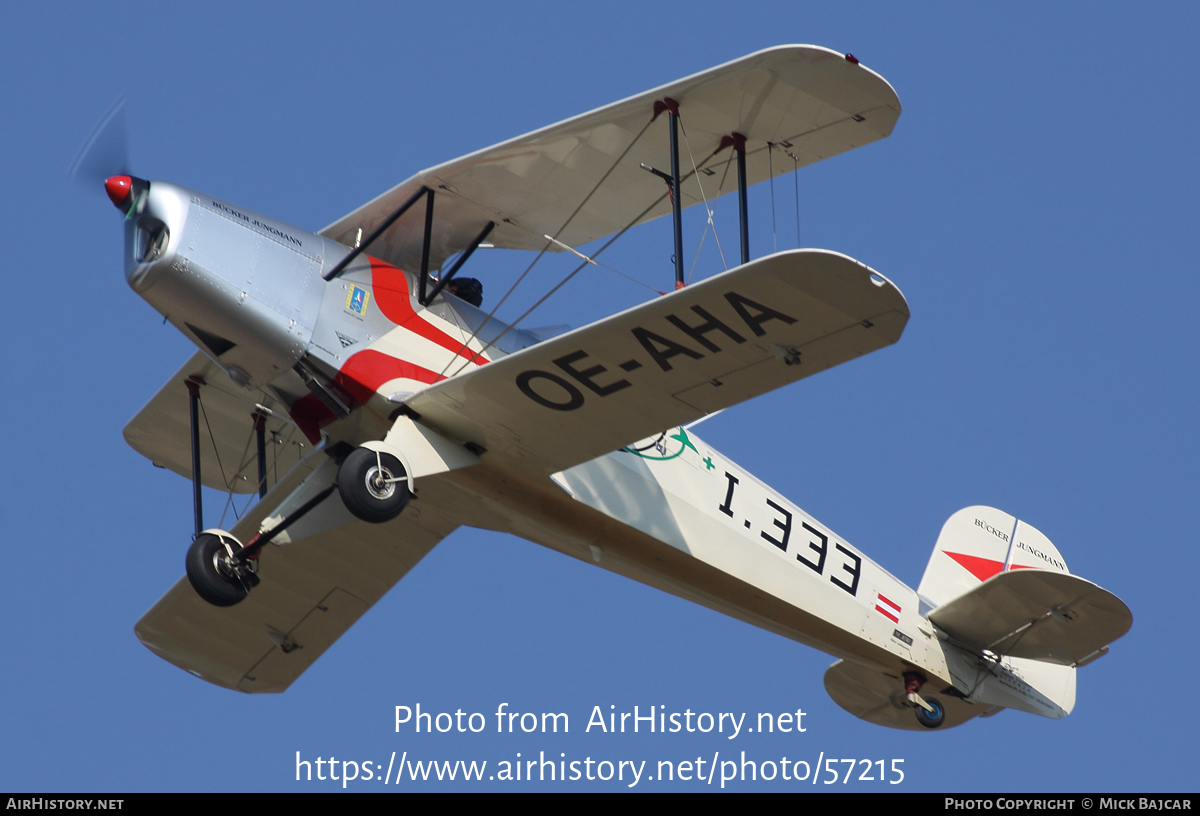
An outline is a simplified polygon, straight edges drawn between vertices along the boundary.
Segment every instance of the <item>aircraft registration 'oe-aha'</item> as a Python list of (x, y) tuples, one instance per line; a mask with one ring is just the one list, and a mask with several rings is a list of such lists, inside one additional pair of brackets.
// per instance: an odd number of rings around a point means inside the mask
[[(1010, 708), (1059, 719), (1074, 707), (1077, 668), (1102, 656), (1133, 624), (1128, 607), (1113, 594), (1068, 572), (1064, 557), (1040, 531), (1000, 509), (963, 508), (946, 522), (916, 590), (701, 440), (692, 427), (706, 416), (899, 341), (910, 312), (898, 287), (870, 267), (834, 251), (801, 248), (750, 260), (746, 186), (889, 136), (902, 109), (890, 84), (850, 55), (812, 46), (782, 46), (762, 51), (421, 172), (316, 233), (187, 188), (134, 176), (124, 162), (124, 112), (119, 102), (82, 150), (72, 175), (103, 185), (124, 218), (127, 283), (199, 348), (126, 427), (125, 440), (154, 463), (193, 480), (196, 530), (183, 577), (136, 623), (136, 635), (152, 652), (208, 682), (246, 692), (282, 692), (444, 537), (463, 525), (511, 533), (835, 655), (824, 685), (839, 706), (870, 723), (911, 730), (944, 728)], [(547, 339), (481, 310), (481, 283), (457, 274), (479, 246), (575, 254), (581, 268), (595, 261), (577, 248), (667, 214), (674, 216), (675, 291), (596, 322)], [(737, 168), (741, 264), (684, 286), (681, 209), (719, 195), (717, 172)], [(230, 530), (202, 529), (201, 486), (261, 497)]]

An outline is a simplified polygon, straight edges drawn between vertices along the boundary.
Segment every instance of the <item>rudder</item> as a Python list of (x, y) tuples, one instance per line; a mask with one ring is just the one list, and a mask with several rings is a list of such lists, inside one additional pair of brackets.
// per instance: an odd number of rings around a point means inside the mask
[(985, 506), (973, 506), (958, 511), (947, 520), (940, 533), (918, 589), (919, 596), (937, 606), (941, 606), (969, 592), (994, 575), (1017, 569), (1035, 568), (1070, 574), (1064, 560), (1052, 542), (1036, 528), (998, 509)]

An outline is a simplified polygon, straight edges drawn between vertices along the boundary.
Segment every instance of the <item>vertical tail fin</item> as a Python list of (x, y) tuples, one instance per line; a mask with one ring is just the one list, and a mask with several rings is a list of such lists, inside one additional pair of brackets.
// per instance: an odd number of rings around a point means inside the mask
[(987, 506), (974, 506), (956, 512), (944, 524), (918, 589), (918, 594), (936, 606), (941, 606), (972, 590), (984, 581), (999, 573), (1017, 569), (1034, 568), (1069, 574), (1065, 561), (1054, 545), (1037, 529), (1005, 512)]

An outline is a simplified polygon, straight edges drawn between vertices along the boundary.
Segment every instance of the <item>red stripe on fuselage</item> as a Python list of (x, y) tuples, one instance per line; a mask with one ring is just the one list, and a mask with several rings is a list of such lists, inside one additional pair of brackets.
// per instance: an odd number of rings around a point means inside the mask
[(386, 318), (398, 326), (415, 333), (470, 361), (481, 365), (488, 362), (487, 358), (468, 349), (462, 341), (454, 338), (432, 325), (417, 315), (413, 308), (409, 291), (407, 275), (400, 269), (370, 256), (373, 291), (377, 305)]
[[(352, 355), (334, 377), (333, 385), (355, 404), (366, 403), (383, 384), (393, 379), (406, 378), (429, 384), (445, 378), (429, 370), (377, 351), (368, 349)], [(337, 416), (313, 394), (306, 394), (294, 403), (289, 413), (309, 441), (316, 446), (320, 441), (320, 429), (336, 420)], [(353, 404), (347, 407), (357, 407)]]
[(367, 349), (352, 355), (341, 368), (333, 382), (359, 403), (365, 403), (376, 393), (377, 389), (389, 380), (404, 378), (430, 384), (444, 378), (432, 371), (375, 350)]
[[(414, 333), (478, 365), (488, 362), (487, 357), (471, 352), (463, 343), (425, 321), (413, 309), (408, 288), (408, 279), (403, 270), (369, 256), (372, 272), (372, 289), (376, 304), (385, 318), (398, 326)], [(378, 351), (367, 349), (350, 356), (335, 376), (332, 383), (356, 404), (366, 403), (383, 384), (391, 380), (403, 378), (431, 384), (446, 378), (433, 371)], [(337, 420), (336, 415), (313, 395), (309, 394), (297, 399), (290, 411), (292, 418), (313, 445), (320, 442), (320, 429)]]

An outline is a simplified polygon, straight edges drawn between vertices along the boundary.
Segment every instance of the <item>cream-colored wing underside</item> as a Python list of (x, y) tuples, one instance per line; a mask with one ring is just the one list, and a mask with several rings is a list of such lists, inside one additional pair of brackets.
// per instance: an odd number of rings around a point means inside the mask
[[(260, 569), (265, 579), (237, 606), (221, 608), (201, 600), (184, 576), (134, 626), (139, 640), (158, 656), (216, 685), (251, 693), (282, 692), (443, 538), (459, 526), (430, 509), (437, 501), (415, 502), (397, 518), (384, 524), (369, 524), (351, 517), (336, 492), (279, 537), (283, 546), (268, 545), (260, 555)], [(337, 473), (336, 463), (319, 451), (300, 465), (231, 530), (244, 543), (258, 530), (263, 518), (283, 516), (329, 484)], [(421, 493), (433, 499), (438, 485), (430, 483)]]
[[(669, 131), (665, 114), (650, 124), (657, 102), (669, 97), (680, 104), (682, 205), (689, 206), (716, 195), (731, 151), (714, 154), (723, 138), (737, 132), (746, 138), (748, 184), (752, 184), (889, 136), (900, 113), (900, 102), (884, 78), (835, 51), (808, 45), (788, 45), (761, 51), (421, 172), (322, 230), (322, 234), (348, 245), (370, 232), (423, 186), (435, 192), (430, 263), (436, 270), (448, 256), (466, 248), (489, 220), (497, 225), (487, 240), (496, 247), (559, 251), (543, 238), (547, 233), (574, 247), (671, 212), (665, 182), (643, 169), (642, 164), (670, 171)], [(371, 254), (407, 270), (419, 268), (424, 236), (424, 205), (416, 204), (371, 247)], [(725, 177), (724, 194), (736, 189), (736, 170)]]
[(272, 486), (313, 450), (304, 435), (286, 415), (288, 409), (273, 396), (263, 391), (248, 391), (235, 384), (206, 354), (198, 351), (172, 376), (125, 427), (124, 436), (128, 444), (159, 467), (166, 468), (190, 479), (192, 475), (189, 396), (185, 381), (194, 377), (204, 381), (199, 391), (201, 408), (200, 425), (201, 483), (207, 487), (241, 494), (258, 492), (258, 478), (254, 415), (265, 407), (272, 413), (263, 415), (267, 457), (267, 485)]

